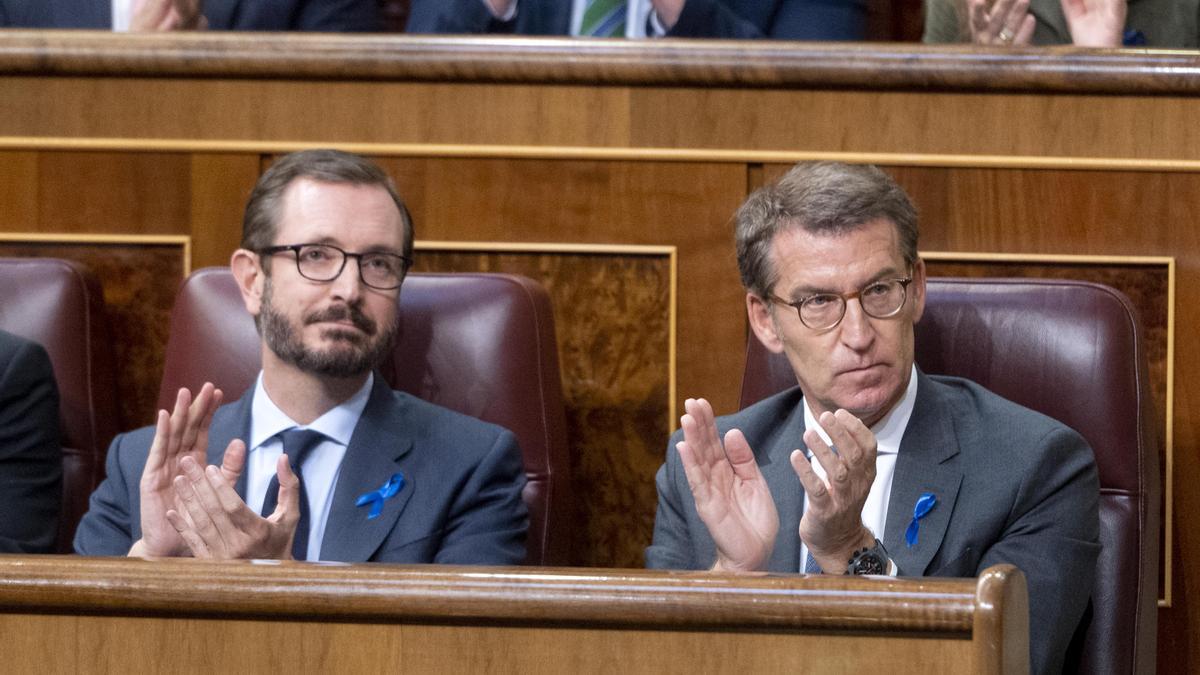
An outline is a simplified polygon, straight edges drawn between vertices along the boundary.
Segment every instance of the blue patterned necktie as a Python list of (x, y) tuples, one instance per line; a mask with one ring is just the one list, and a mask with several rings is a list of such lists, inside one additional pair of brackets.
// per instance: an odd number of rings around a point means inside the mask
[(623, 37), (625, 33), (627, 6), (627, 0), (588, 0), (581, 22), (579, 35), (595, 37)]
[[(288, 456), (291, 469), (299, 480), (299, 517), (293, 543), (293, 558), (297, 560), (307, 560), (307, 555), (310, 521), (308, 498), (301, 468), (304, 461), (314, 448), (326, 437), (322, 433), (313, 430), (294, 428), (278, 433), (283, 445), (283, 453)], [(279, 484), (277, 475), (273, 475), (267, 490), (261, 513), (264, 517), (269, 516), (275, 509), (278, 502)]]

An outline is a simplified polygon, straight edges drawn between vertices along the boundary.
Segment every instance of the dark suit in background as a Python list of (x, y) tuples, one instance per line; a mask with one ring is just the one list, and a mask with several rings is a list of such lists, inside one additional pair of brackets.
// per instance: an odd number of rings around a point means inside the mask
[[(754, 39), (763, 38), (803, 40), (862, 40), (866, 38), (867, 9), (865, 0), (687, 0), (676, 24), (666, 35), (674, 37)], [(569, 35), (572, 0), (518, 0), (518, 13), (512, 22), (495, 21), (481, 0), (413, 0), (407, 31), (414, 33), (472, 34), (477, 33), (513, 33), (525, 35)]]
[[(527, 513), (521, 495), (526, 480), (516, 439), (509, 431), (390, 389), (381, 376), (376, 375), (374, 387), (352, 436), (337, 479), (321, 551), (321, 559), (348, 562), (475, 564), (519, 564), (524, 560)], [(107, 453), (107, 477), (94, 494), (76, 533), (75, 550), (83, 555), (124, 555), (141, 536), (139, 484), (154, 434), (152, 426), (117, 436)], [(235, 403), (221, 407), (214, 416), (208, 441), (207, 462), (219, 466), (225, 449), (233, 438), (249, 439), (252, 390)], [(354, 505), (360, 495), (380, 488), (396, 472), (403, 474), (404, 486), (394, 497), (386, 500), (379, 518), (368, 519), (369, 508)], [(245, 498), (245, 474), (236, 485), (239, 495)]]
[(51, 552), (55, 544), (62, 501), (62, 460), (59, 430), (59, 399), (51, 363), (45, 349), (38, 344), (0, 330), (0, 552), (11, 553)]
[[(1034, 673), (1059, 672), (1074, 630), (1084, 614), (1093, 584), (1098, 553), (1098, 478), (1091, 449), (1078, 434), (1050, 418), (1010, 402), (965, 379), (919, 374), (916, 402), (900, 446), (889, 499), (885, 533), (878, 533), (900, 576), (973, 577), (995, 563), (1012, 563), (1025, 573), (1029, 591), (1031, 655)], [(733, 427), (743, 430), (775, 501), (781, 522), (768, 570), (794, 573), (802, 570), (798, 529), (803, 507), (803, 490), (788, 458), (792, 450), (803, 445), (804, 420), (802, 395), (798, 386), (716, 421), (721, 434)], [(668, 445), (667, 461), (657, 474), (659, 501), (653, 540), (645, 555), (648, 568), (707, 569), (716, 561), (716, 546), (699, 516), (675, 444), (683, 437), (678, 431)], [(909, 548), (904, 540), (918, 497), (927, 492), (935, 494), (938, 504), (920, 521), (917, 543)]]
[[(352, 32), (379, 31), (382, 25), (376, 0), (204, 0), (203, 12), (212, 30)], [(0, 0), (0, 27), (83, 29), (112, 29), (111, 0)]]

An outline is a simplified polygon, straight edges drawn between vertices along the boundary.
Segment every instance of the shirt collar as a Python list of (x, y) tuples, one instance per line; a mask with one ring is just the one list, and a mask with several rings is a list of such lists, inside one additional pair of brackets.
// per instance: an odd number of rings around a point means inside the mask
[[(915, 405), (918, 381), (915, 363), (911, 369), (909, 382), (903, 396), (891, 410), (870, 429), (876, 438), (878, 454), (898, 454), (901, 441)], [(804, 418), (805, 428), (815, 429), (821, 438), (832, 445), (826, 432), (819, 425), (805, 397), (804, 402)]]
[(249, 449), (253, 451), (283, 431), (297, 427), (312, 429), (320, 432), (329, 439), (342, 445), (347, 446), (369, 398), (373, 385), (374, 374), (370, 373), (362, 387), (348, 399), (323, 414), (307, 426), (296, 423), (272, 401), (263, 384), (261, 370), (256, 381), (252, 403), (250, 443)]

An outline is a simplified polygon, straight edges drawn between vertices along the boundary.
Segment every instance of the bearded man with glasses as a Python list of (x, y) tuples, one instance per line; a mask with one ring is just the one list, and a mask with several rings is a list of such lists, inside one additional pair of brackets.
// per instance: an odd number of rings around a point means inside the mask
[(800, 164), (775, 183), (752, 194), (736, 215), (737, 254), (751, 329), (770, 351), (786, 354), (799, 385), (729, 416), (716, 418), (705, 399), (689, 399), (656, 481), (659, 499), (652, 545), (646, 551), (647, 565), (653, 568), (970, 577), (997, 563), (1012, 563), (1024, 572), (1029, 590), (1031, 667), (1037, 673), (1061, 671), (1069, 643), (1087, 608), (1099, 549), (1098, 480), (1092, 451), (1080, 435), (1057, 422), (959, 378), (925, 375), (914, 364), (914, 327), (925, 307), (926, 268), (917, 251), (917, 214), (908, 197), (885, 173), (873, 167), (821, 162)]
[(413, 229), (410, 215), (385, 172), (363, 158), (331, 150), (313, 150), (281, 157), (259, 180), (246, 206), (241, 247), (232, 254), (231, 269), (262, 339), (262, 370), (254, 386), (238, 401), (222, 407), (223, 393), (207, 383), (196, 393), (180, 390), (173, 412), (159, 411), (157, 425), (118, 436), (108, 450), (106, 475), (77, 531), (74, 548), (80, 554), (467, 564), (518, 564), (524, 559), (527, 515), (521, 496), (526, 477), (513, 433), (391, 389), (374, 370), (392, 349), (397, 330), (399, 291), (412, 261)]

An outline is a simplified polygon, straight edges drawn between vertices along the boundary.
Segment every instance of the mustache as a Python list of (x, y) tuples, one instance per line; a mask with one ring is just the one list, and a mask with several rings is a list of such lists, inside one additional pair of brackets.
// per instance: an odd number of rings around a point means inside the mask
[(338, 304), (309, 314), (304, 319), (306, 325), (322, 322), (335, 321), (344, 321), (349, 320), (354, 326), (368, 335), (375, 335), (378, 326), (375, 321), (364, 314), (357, 305)]

